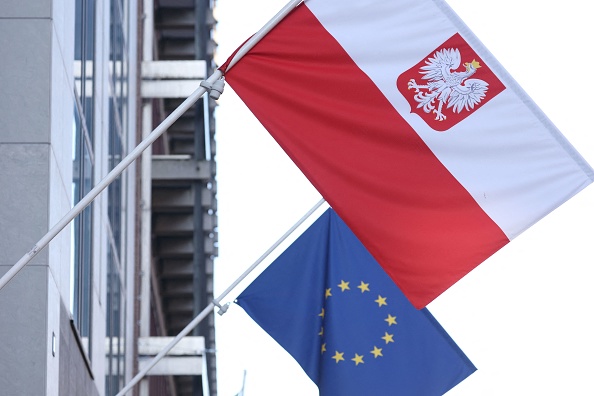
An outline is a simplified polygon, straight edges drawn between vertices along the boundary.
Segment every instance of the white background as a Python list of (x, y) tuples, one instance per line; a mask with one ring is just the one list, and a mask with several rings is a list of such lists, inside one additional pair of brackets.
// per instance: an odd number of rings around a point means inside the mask
[[(594, 187), (589, 187), (513, 241), (439, 297), (428, 308), (477, 367), (478, 371), (449, 392), (447, 396), (594, 395), (594, 269)], [(568, 0), (553, 3), (533, 0), (489, 0), (485, 1), (451, 0), (450, 5), (586, 159), (594, 165), (593, 90), (593, 66), (594, 14), (585, 0)], [(220, 294), (310, 208), (321, 198), (227, 85), (216, 112), (219, 221), (219, 256), (215, 262), (215, 295)], [(318, 391), (295, 362), (237, 306), (233, 305), (226, 315), (216, 318), (218, 395), (233, 396), (241, 390), (244, 370), (246, 374), (245, 396), (315, 396)], [(236, 48), (285, 5), (285, 0), (217, 0), (217, 61), (220, 65)], [(231, 301), (248, 283), (243, 283), (223, 301)]]

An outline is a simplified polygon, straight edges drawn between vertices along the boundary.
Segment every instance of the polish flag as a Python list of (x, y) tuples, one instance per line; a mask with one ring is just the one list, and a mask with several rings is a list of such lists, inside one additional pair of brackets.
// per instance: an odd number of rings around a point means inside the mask
[(594, 180), (592, 169), (447, 5), (440, 0), (307, 0), (293, 11), (232, 68), (221, 67), (229, 84), (416, 307), (421, 309), (492, 254)]

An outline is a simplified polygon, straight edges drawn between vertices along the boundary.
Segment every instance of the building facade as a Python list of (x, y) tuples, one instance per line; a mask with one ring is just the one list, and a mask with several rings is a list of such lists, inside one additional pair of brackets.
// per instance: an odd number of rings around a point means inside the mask
[[(213, 103), (203, 99), (139, 160), (130, 166), (0, 291), (0, 393), (8, 395), (114, 395), (128, 383), (159, 345), (191, 320), (212, 299), (212, 269), (216, 248), (216, 199)], [(124, 158), (172, 109), (189, 89), (193, 90), (212, 68), (212, 3), (208, 1), (116, 0), (5, 0), (0, 8), (0, 276), (4, 275), (56, 223)], [(183, 370), (159, 367), (132, 394), (187, 395), (216, 395), (213, 318), (197, 328), (187, 342), (194, 347), (189, 356), (177, 356), (193, 364), (198, 358), (201, 364)], [(167, 172), (171, 165), (200, 170), (173, 179)], [(190, 45), (197, 49), (192, 54), (167, 50), (167, 36), (173, 36), (174, 49)], [(163, 74), (162, 58), (172, 62)], [(190, 230), (185, 226), (188, 216), (192, 221)], [(192, 31), (192, 40), (183, 39)]]

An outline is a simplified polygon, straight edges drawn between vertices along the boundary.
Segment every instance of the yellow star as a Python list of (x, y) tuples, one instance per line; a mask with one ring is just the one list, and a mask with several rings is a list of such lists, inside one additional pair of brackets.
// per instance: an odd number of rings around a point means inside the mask
[(331, 358), (335, 359), (336, 363), (338, 364), (340, 360), (344, 361), (343, 354), (344, 356), (344, 353), (340, 353), (337, 351), (335, 351), (335, 355)]
[(397, 324), (396, 320), (396, 316), (393, 316), (389, 314), (388, 313), (388, 317), (385, 319), (384, 319), (389, 325), (390, 326), (394, 324), (395, 325)]
[(343, 293), (346, 290), (350, 290), (349, 285), (350, 282), (346, 282), (343, 280), (341, 280), (341, 282), (338, 286), (341, 290)]
[(387, 305), (387, 303), (386, 301), (387, 297), (383, 297), (380, 295), (378, 295), (378, 299), (377, 299), (373, 301), (377, 302), (379, 307), (381, 307), (383, 305)]
[(370, 291), (369, 287), (369, 283), (364, 283), (362, 280), (361, 283), (359, 286), (356, 287), (360, 289), (362, 293), (366, 291)]
[(391, 343), (389, 342), (394, 342), (393, 337), (395, 335), (391, 334), (388, 334), (386, 331), (385, 334), (383, 337), (381, 337), (384, 341), (385, 339), (386, 344)]
[(327, 297), (332, 296), (331, 292), (331, 288), (327, 288), (325, 292), (325, 298), (329, 298)]
[(323, 318), (325, 317), (325, 310), (323, 307), (320, 314), (317, 315)]
[(319, 336), (323, 336), (324, 332), (324, 328), (322, 326), (321, 329), (319, 333), (318, 334)]
[(322, 355), (326, 350), (326, 343), (324, 343), (323, 345), (322, 343), (321, 350)]
[(355, 357), (351, 359), (351, 360), (355, 362), (356, 366), (358, 366), (358, 364), (362, 364), (364, 363), (362, 355), (355, 354)]
[(377, 348), (375, 345), (374, 348), (372, 351), (370, 351), (374, 356), (374, 358), (377, 358), (379, 356), (383, 356), (382, 352), (382, 348)]

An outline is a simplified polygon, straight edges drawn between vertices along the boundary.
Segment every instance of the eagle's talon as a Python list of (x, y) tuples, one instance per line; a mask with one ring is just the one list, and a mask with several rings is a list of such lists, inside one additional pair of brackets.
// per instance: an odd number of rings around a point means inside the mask
[(433, 113), (436, 114), (435, 120), (440, 121), (445, 121), (443, 120), (447, 119), (447, 115), (446, 117), (444, 114), (437, 110), (433, 110)]
[(415, 92), (419, 93), (419, 87), (414, 79), (410, 79), (408, 83), (408, 90), (413, 89), (415, 89)]

